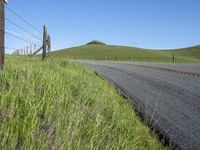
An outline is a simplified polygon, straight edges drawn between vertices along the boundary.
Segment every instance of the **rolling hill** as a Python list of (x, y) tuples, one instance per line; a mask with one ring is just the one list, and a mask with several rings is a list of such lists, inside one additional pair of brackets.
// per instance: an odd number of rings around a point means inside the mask
[[(99, 44), (90, 44), (88, 45), (84, 45), (76, 47), (64, 49), (52, 52), (53, 57), (54, 56), (59, 56), (71, 58), (76, 59), (85, 59), (106, 60), (118, 60), (141, 61), (160, 62), (173, 62), (173, 58), (177, 63), (200, 63), (200, 46), (196, 46), (187, 48), (172, 50), (155, 50), (138, 48), (134, 47), (120, 46), (109, 45)], [(174, 59), (173, 57), (174, 54)]]

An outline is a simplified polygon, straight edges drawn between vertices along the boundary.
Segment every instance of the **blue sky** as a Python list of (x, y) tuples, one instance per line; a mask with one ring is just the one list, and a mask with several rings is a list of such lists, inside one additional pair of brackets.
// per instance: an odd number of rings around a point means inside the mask
[[(124, 45), (137, 47), (162, 49), (186, 47), (200, 44), (200, 1), (198, 0), (98, 0), (58, 0), (54, 1), (46, 0), (9, 0), (7, 7), (11, 9), (33, 25), (33, 26), (42, 31), (42, 25), (47, 24), (52, 40), (52, 45), (53, 49), (56, 49), (75, 46), (84, 44), (92, 40), (100, 40), (109, 44), (116, 45)], [(32, 28), (24, 23), (6, 9), (6, 17), (21, 26), (33, 33), (39, 38), (42, 38), (42, 35)], [(7, 21), (6, 24), (6, 30), (14, 34), (27, 39), (33, 43), (35, 41), (25, 32), (24, 32)], [(16, 39), (6, 34), (6, 46), (8, 47), (19, 48), (30, 44)], [(29, 12), (30, 13), (25, 13), (25, 11), (17, 5), (16, 1)], [(38, 45), (40, 45), (41, 41), (37, 41)], [(33, 19), (29, 14), (35, 18)]]

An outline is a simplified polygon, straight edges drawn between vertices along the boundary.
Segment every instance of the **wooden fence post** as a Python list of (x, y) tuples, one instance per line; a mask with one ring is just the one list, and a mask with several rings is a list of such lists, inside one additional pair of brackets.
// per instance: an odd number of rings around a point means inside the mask
[(173, 63), (175, 63), (175, 57), (174, 52), (172, 58)]
[(30, 49), (29, 54), (32, 55), (32, 44), (30, 44)]
[(24, 47), (23, 54), (21, 54), (25, 56), (26, 54), (26, 47)]
[(27, 46), (26, 49), (26, 54), (28, 57), (29, 53), (29, 46)]
[(34, 44), (34, 53), (36, 50), (37, 46), (38, 45)]
[(47, 38), (48, 42), (47, 45), (48, 43), (48, 56), (50, 56), (51, 50), (51, 39), (49, 34)]
[(4, 1), (2, 0), (0, 0), (0, 69), (3, 69), (4, 65), (5, 50), (4, 39), (5, 30), (4, 32), (5, 29), (5, 16), (4, 5)]
[(46, 25), (44, 25), (43, 30), (43, 47), (42, 60), (44, 60), (46, 56), (47, 40), (47, 29)]

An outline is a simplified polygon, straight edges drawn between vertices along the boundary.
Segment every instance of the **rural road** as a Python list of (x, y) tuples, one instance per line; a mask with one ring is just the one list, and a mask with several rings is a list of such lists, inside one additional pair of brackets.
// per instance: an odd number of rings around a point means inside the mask
[[(140, 114), (142, 118), (146, 120), (166, 141), (173, 143), (174, 149), (193, 150), (200, 150), (200, 75), (200, 64), (193, 65), (185, 64), (175, 64), (143, 63), (125, 62), (81, 61), (81, 60), (77, 62), (88, 67), (93, 70), (97, 72), (123, 92), (127, 96), (130, 98), (137, 110)], [(177, 72), (174, 70), (178, 70)]]

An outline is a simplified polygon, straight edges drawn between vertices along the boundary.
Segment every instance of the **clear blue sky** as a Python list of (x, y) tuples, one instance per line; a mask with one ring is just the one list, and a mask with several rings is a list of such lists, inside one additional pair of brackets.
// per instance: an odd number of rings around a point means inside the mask
[[(103, 41), (109, 44), (118, 45), (136, 46), (136, 47), (161, 49), (187, 47), (200, 44), (200, 0), (98, 0), (49, 0), (9, 0), (8, 7), (27, 20), (39, 29), (42, 29), (41, 25), (46, 24), (49, 28), (52, 39), (52, 45), (53, 49), (56, 49), (75, 46), (83, 44), (94, 39)], [(33, 33), (37, 33), (38, 32), (26, 25), (20, 20), (7, 10), (6, 11), (6, 17)], [(10, 37), (11, 36), (6, 36), (6, 46), (11, 47), (21, 47), (27, 45), (26, 43), (20, 41)], [(15, 34), (24, 34), (26, 33), (6, 21), (6, 30)], [(16, 1), (30, 13), (38, 21), (35, 21), (17, 5), (15, 1)], [(41, 37), (41, 35), (36, 35)]]

